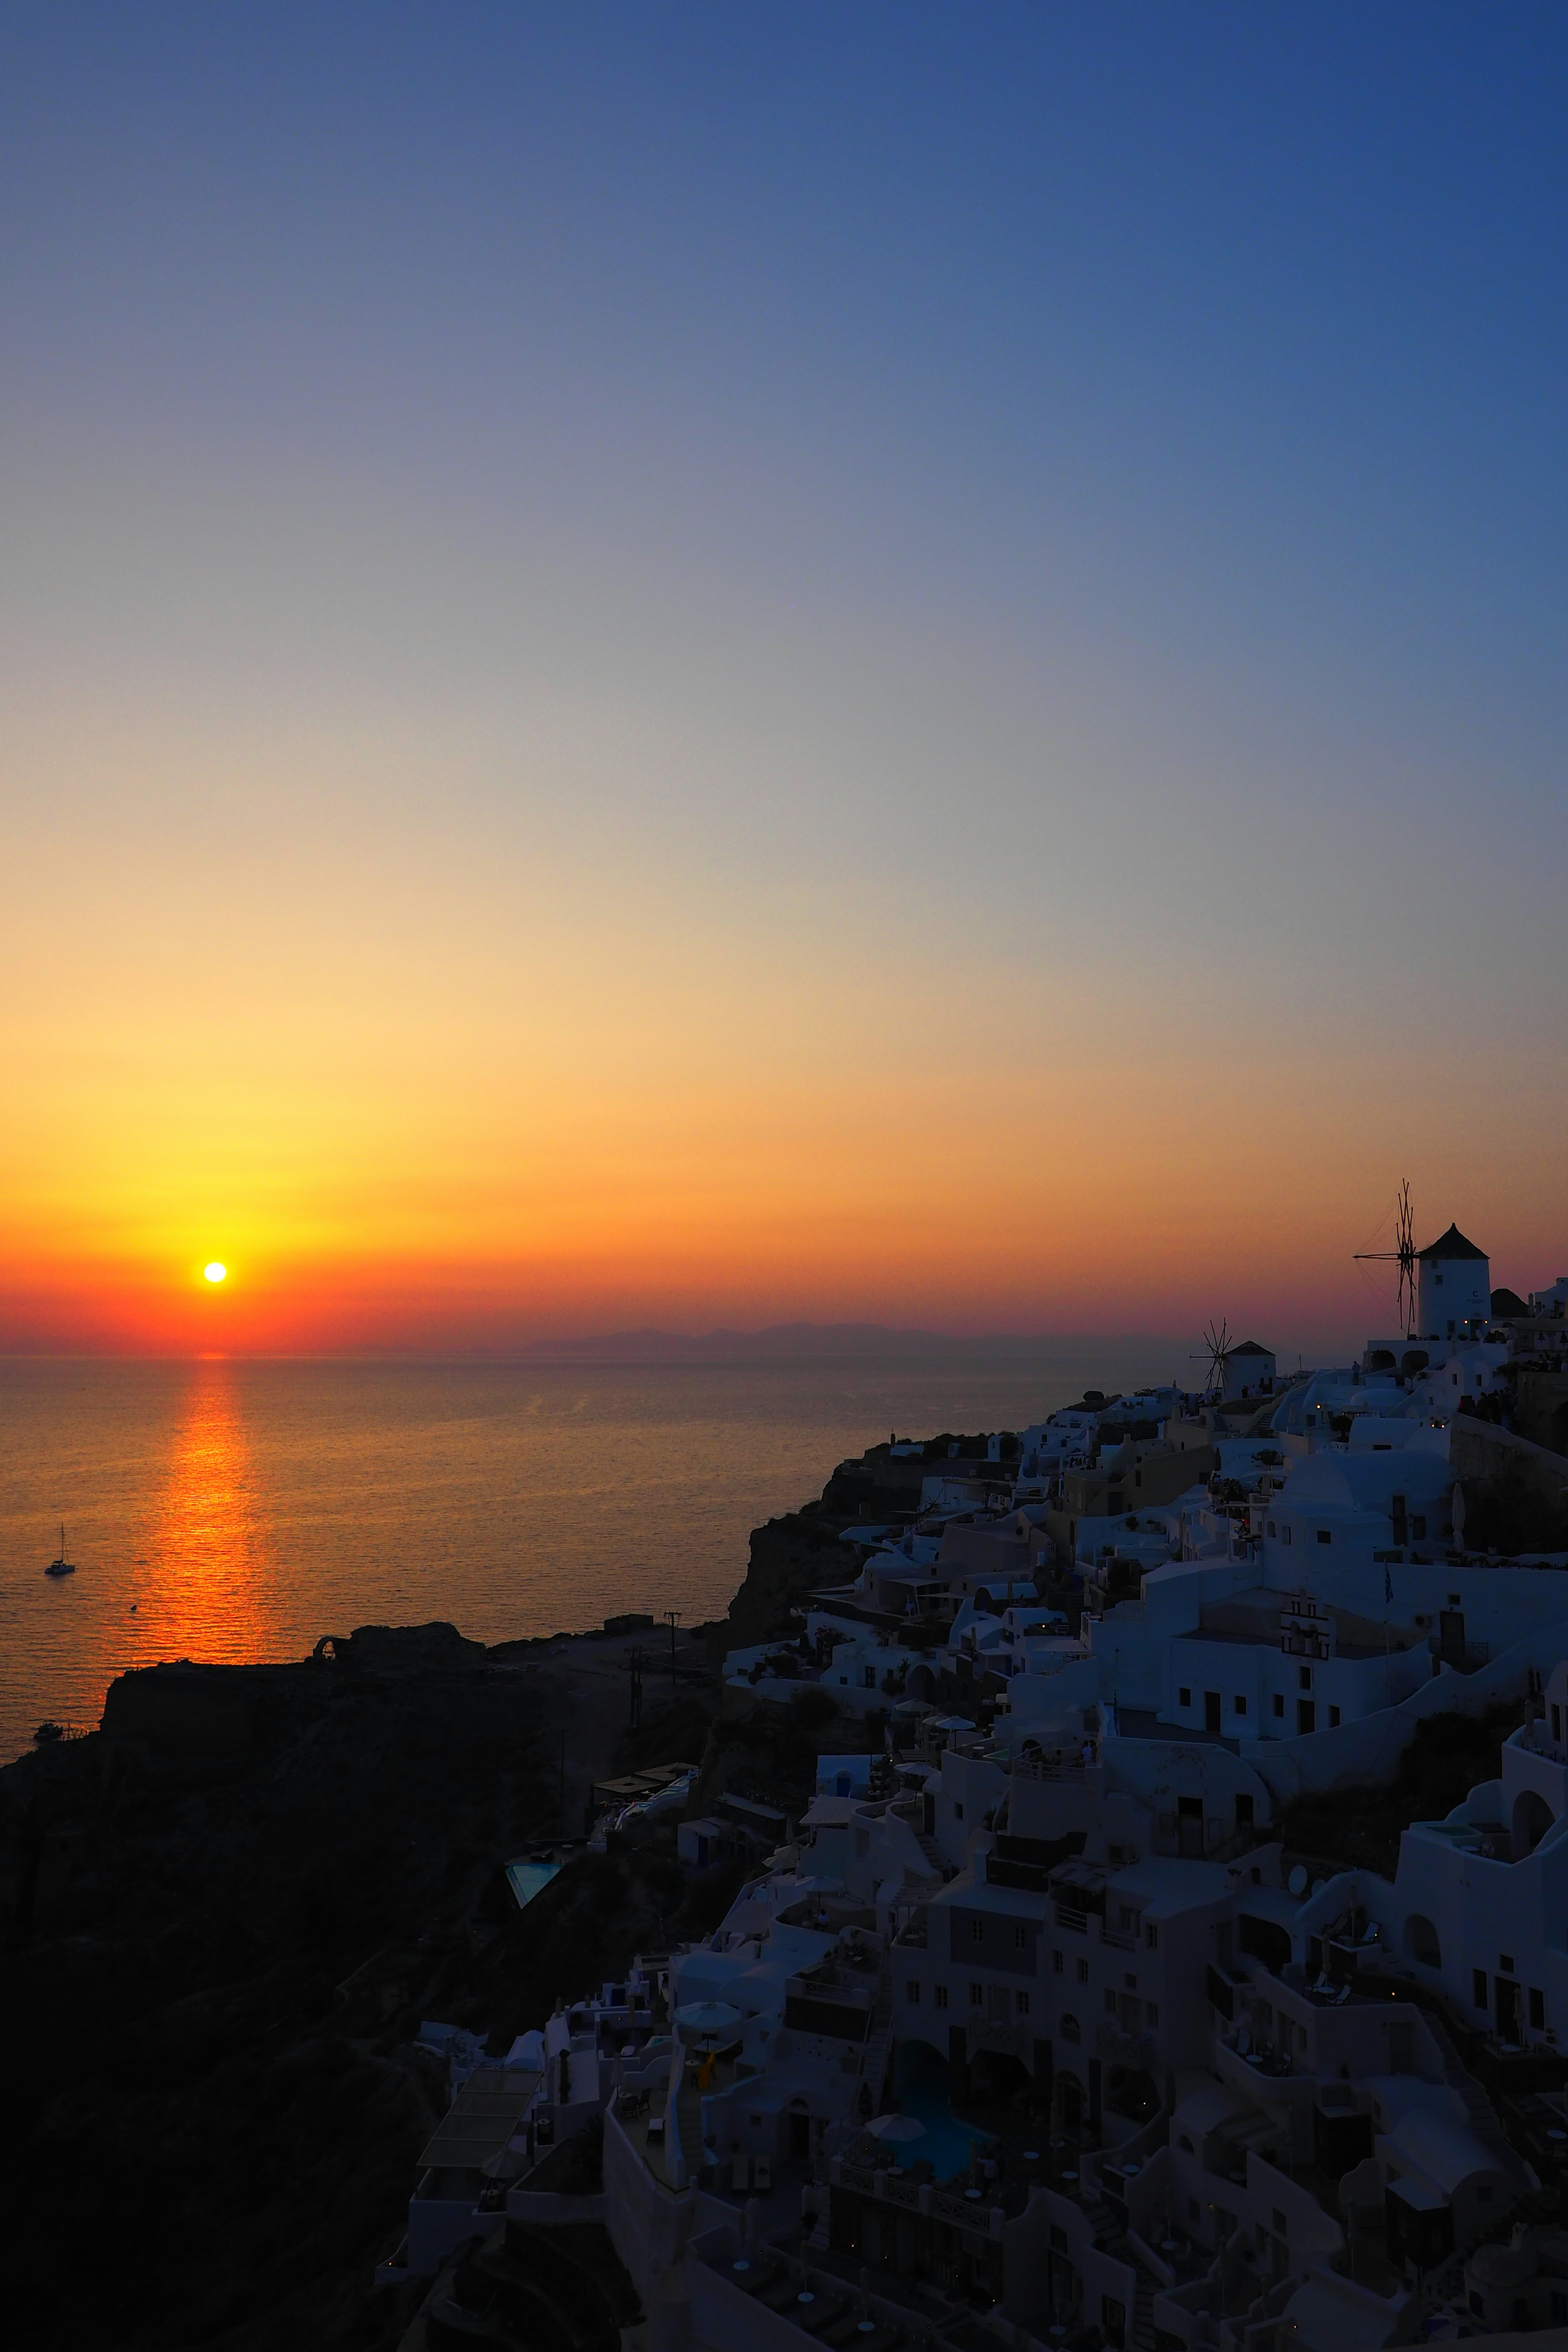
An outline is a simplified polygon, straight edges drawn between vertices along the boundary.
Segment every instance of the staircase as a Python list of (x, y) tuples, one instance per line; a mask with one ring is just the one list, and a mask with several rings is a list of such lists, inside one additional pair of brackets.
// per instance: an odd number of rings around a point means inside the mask
[(678, 2167), (671, 2159), (678, 2156), (679, 2167), (683, 2168), (685, 2185), (694, 2185), (697, 2173), (707, 2160), (703, 2141), (701, 2117), (702, 2098), (692, 2075), (689, 2074), (683, 2082), (678, 2096), (676, 2116), (679, 2151), (670, 2151), (667, 2158), (667, 2176), (672, 2186), (677, 2185)]
[(1127, 2264), (1134, 2273), (1134, 2304), (1129, 2315), (1127, 2341), (1132, 2352), (1155, 2352), (1157, 2338), (1152, 2315), (1152, 2300), (1157, 2288), (1146, 2273), (1113, 2206), (1102, 2195), (1090, 2201), (1086, 2196), (1082, 2208), (1090, 2225), (1095, 2248)]
[(860, 2072), (862, 2083), (869, 2087), (873, 2114), (880, 2112), (888, 2071), (893, 2045), (893, 2037), (889, 2024), (876, 2026), (864, 2049)]
[(1129, 2328), (1129, 2341), (1135, 2352), (1155, 2352), (1157, 2337), (1152, 2316), (1153, 2287), (1140, 2270), (1136, 2280), (1135, 2300)]
[(872, 2115), (881, 2110), (893, 2043), (891, 2029), (891, 1958), (888, 1955), (881, 1965), (870, 2021), (870, 2033), (863, 2047), (859, 2072), (861, 2085), (869, 2089)]
[(1462, 2099), (1469, 2124), (1476, 2136), (1496, 2154), (1504, 2169), (1518, 2181), (1521, 2177), (1521, 2159), (1509, 2141), (1495, 2108), (1483, 2087), (1464, 2065), (1452, 2041), (1440, 2019), (1431, 2010), (1423, 2010), (1424, 2020), (1439, 2050), (1447, 2083)]

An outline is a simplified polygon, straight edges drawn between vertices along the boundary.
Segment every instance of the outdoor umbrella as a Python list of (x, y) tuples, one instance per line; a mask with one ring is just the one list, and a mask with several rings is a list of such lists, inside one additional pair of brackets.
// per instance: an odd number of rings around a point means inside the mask
[(926, 2127), (913, 2116), (898, 2113), (889, 2113), (878, 2116), (869, 2120), (865, 2127), (873, 2137), (885, 2143), (906, 2143), (925, 2136)]
[(696, 2001), (680, 2006), (676, 2012), (676, 2021), (686, 2037), (699, 2040), (714, 2039), (731, 2032), (742, 2022), (741, 2011), (727, 2003), (711, 2001)]

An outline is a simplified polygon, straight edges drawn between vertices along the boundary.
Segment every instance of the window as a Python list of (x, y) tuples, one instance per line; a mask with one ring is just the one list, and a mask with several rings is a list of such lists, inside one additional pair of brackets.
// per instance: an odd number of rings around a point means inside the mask
[(1079, 1958), (1076, 1965), (1076, 1979), (1079, 1983), (1087, 1984), (1089, 1979), (1089, 1968), (1086, 1958)]
[(911, 2005), (919, 2005), (921, 1998), (921, 1986), (919, 1980), (911, 1979), (907, 1982), (906, 1989), (907, 2000)]
[(1120, 1906), (1118, 1909), (1118, 1928), (1123, 1932), (1135, 1932), (1137, 1924), (1136, 1911), (1128, 1906)]
[(1283, 1717), (1285, 1714), (1285, 1701), (1283, 1696), (1279, 1694), (1275, 1694), (1272, 1702), (1272, 1710), (1275, 1717)]
[(1303, 1691), (1310, 1691), (1312, 1687), (1312, 1670), (1309, 1667), (1303, 1666), (1299, 1669), (1299, 1686)]
[(1184, 1708), (1191, 1706), (1191, 1692), (1190, 1687), (1180, 1687), (1178, 1694), (1178, 1703)]
[(1052, 1973), (1060, 1974), (1064, 1972), (1064, 1956), (1060, 1949), (1053, 1949), (1051, 1957), (1052, 1964)]
[(1316, 1541), (1321, 1545), (1329, 1545), (1331, 1541), (1331, 1534), (1330, 1530), (1323, 1528), (1319, 1528), (1316, 1532)]
[(1146, 1947), (1151, 1949), (1157, 1949), (1159, 1941), (1159, 1931), (1157, 1924), (1150, 1923), (1145, 1927), (1144, 1935)]
[(982, 1984), (972, 1981), (969, 1986), (969, 2000), (971, 2008), (978, 2008), (984, 2005), (984, 1990)]
[(963, 1818), (963, 1810), (962, 1802), (955, 1801), (952, 1807), (953, 1818), (955, 1822), (962, 1822)]
[(1066, 2042), (1081, 2043), (1081, 2030), (1076, 2018), (1069, 2013), (1063, 2015), (1060, 2023), (1061, 2037)]
[(1287, 2216), (1279, 2209), (1272, 2209), (1271, 2221), (1274, 2233), (1280, 2238), (1286, 2237), (1288, 2233)]
[(984, 1923), (983, 1919), (975, 1918), (971, 1920), (971, 1935), (973, 1942), (983, 1942), (984, 1936)]
[(1137, 1978), (1133, 1973), (1126, 1972), (1123, 1978), (1123, 1985), (1125, 1990), (1136, 1991), (1137, 1988)]
[(1529, 2017), (1531, 2030), (1543, 2031), (1545, 2023), (1543, 1993), (1538, 1989), (1531, 1988), (1529, 1993)]
[(1027, 1948), (1027, 1931), (1024, 1925), (1015, 1925), (1013, 1931), (1013, 1946), (1016, 1950), (1024, 1951)]
[(1029, 2014), (1030, 1996), (1026, 1990), (1020, 1990), (1016, 1992), (1015, 1999), (1016, 2013), (1020, 2017), (1026, 2017)]
[(1280, 1534), (1282, 1542), (1287, 1545), (1291, 1544), (1293, 1540), (1292, 1528), (1290, 1524), (1287, 1522), (1281, 1525)]
[(1107, 1989), (1102, 1995), (1103, 2006), (1108, 2013), (1114, 2016), (1117, 2011), (1117, 1997), (1113, 1990)]
[(1233, 1701), (1234, 1711), (1237, 1715), (1244, 1717), (1247, 1714), (1247, 1701), (1246, 1696), (1237, 1695)]
[(1410, 1536), (1415, 1540), (1425, 1540), (1427, 1531), (1426, 1517), (1422, 1515), (1413, 1515), (1410, 1520)]
[(1474, 2006), (1484, 2011), (1488, 2005), (1488, 1981), (1486, 1972), (1480, 1969), (1472, 1969), (1472, 1997)]
[(948, 1987), (939, 1982), (934, 1988), (933, 1997), (935, 2007), (939, 2010), (946, 2010), (949, 2005)]
[(1159, 2009), (1157, 2003), (1152, 2000), (1145, 2003), (1145, 2009), (1147, 2023), (1151, 2030), (1157, 2029), (1159, 2022)]
[(1276, 1523), (1270, 1519), (1267, 1524), (1267, 1534), (1271, 1538), (1276, 1536), (1277, 1532)]
[(1506, 1954), (1499, 1954), (1499, 1971), (1510, 1976), (1514, 1971), (1514, 1964), (1511, 1957)]
[(1330, 1727), (1338, 1727), (1341, 1723), (1341, 1709), (1339, 1706), (1331, 1705), (1328, 1711)]

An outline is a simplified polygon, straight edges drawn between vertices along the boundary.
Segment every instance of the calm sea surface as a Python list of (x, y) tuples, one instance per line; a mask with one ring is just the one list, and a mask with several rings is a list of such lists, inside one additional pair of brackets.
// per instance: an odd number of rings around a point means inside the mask
[[(110, 1679), (123, 1668), (165, 1659), (270, 1660), (304, 1656), (320, 1635), (367, 1622), (447, 1619), (486, 1642), (589, 1626), (620, 1609), (681, 1610), (688, 1623), (722, 1613), (744, 1570), (751, 1527), (817, 1495), (837, 1461), (897, 1428), (900, 1433), (1022, 1425), (1082, 1391), (1169, 1374), (1149, 1346), (1069, 1343), (1027, 1359), (948, 1366), (807, 1362), (671, 1365), (40, 1360), (0, 1359), (0, 1760), (22, 1751), (41, 1718), (94, 1725)], [(47, 1580), (62, 1518), (76, 1576)]]

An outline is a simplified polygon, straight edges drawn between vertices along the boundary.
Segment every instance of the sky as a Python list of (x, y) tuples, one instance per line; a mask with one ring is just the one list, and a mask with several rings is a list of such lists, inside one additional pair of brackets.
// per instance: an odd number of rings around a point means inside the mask
[(1564, 1269), (1564, 793), (1568, 16), (1551, 5), (0, 5), (0, 1349), (500, 1349), (561, 1333), (846, 1318), (971, 1332), (1195, 1332), (1212, 1314), (1282, 1349), (1351, 1346), (1392, 1319), (1393, 1286), (1352, 1257), (1386, 1236), (1397, 1182), (1411, 1180), (1419, 1244), (1456, 1219), (1520, 1289)]

